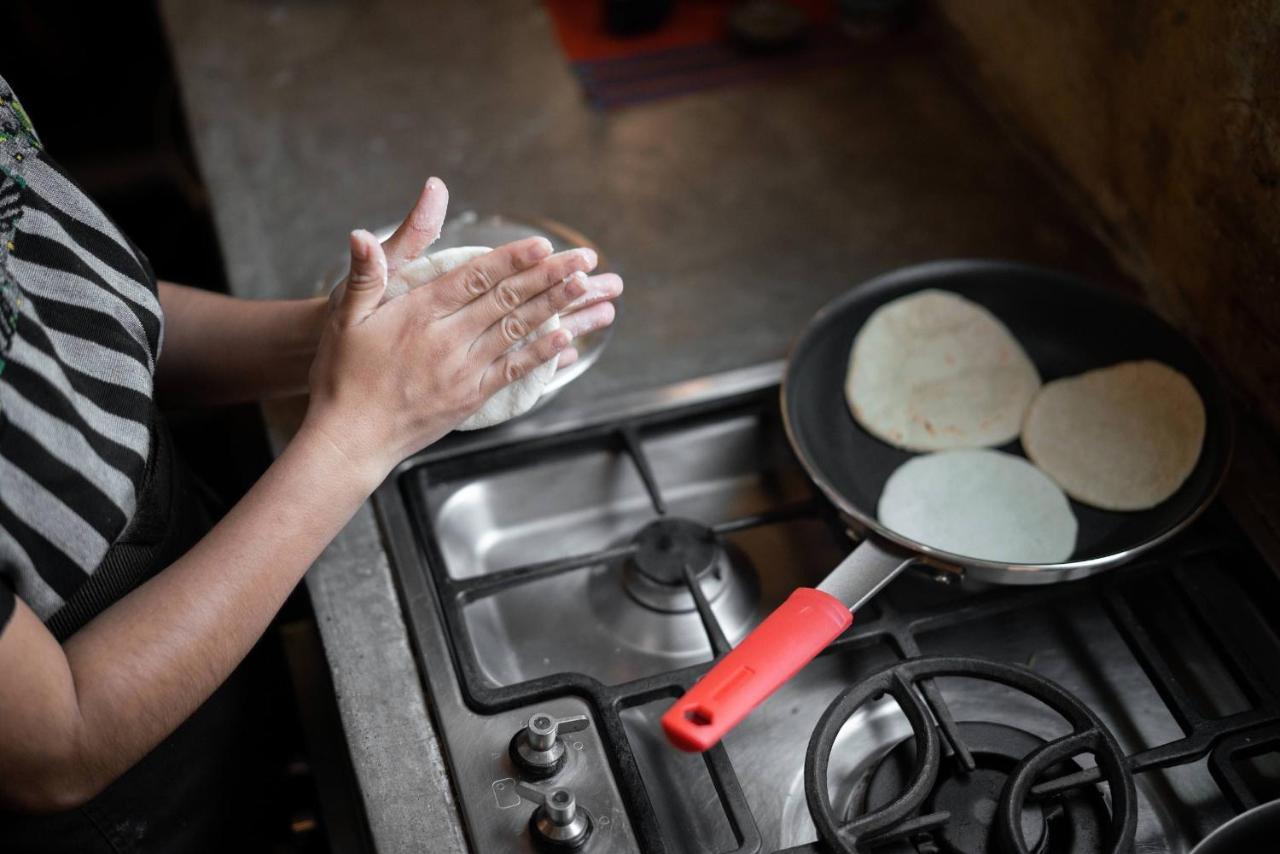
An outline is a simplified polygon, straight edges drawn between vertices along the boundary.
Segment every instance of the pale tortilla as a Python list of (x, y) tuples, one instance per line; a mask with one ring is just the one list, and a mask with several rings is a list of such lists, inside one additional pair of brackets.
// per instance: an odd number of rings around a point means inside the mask
[(897, 447), (915, 451), (994, 446), (1007, 442), (1018, 436), (1027, 407), (1041, 384), (1035, 367), (1007, 328), (986, 309), (953, 293), (930, 288), (898, 299), (876, 309), (858, 333), (852, 348), (845, 388), (846, 400), (856, 421), (872, 434)]
[(1174, 494), (1194, 469), (1203, 445), (1206, 421), (1204, 405), (1191, 382), (1181, 373), (1158, 361), (1126, 362), (1047, 383), (1032, 403), (1023, 428), (1022, 443), (1029, 457), (1075, 499), (1101, 509), (1126, 511), (1152, 508)]
[(962, 449), (945, 451), (912, 458), (895, 470), (886, 483), (876, 511), (881, 524), (916, 542), (959, 555), (1003, 563), (1034, 564), (1060, 563), (1069, 559), (1075, 548), (1077, 523), (1065, 495), (1052, 480), (1021, 457), (993, 450)]
[[(535, 405), (554, 376), (557, 366), (558, 356), (538, 366), (521, 378), (496, 392), (474, 413), (454, 429), (465, 431), (479, 429), (497, 425), (527, 412)], [(492, 250), (487, 247), (457, 247), (439, 251), (410, 262), (414, 270), (415, 287), (420, 287)], [(507, 350), (513, 353), (542, 336), (560, 328), (559, 315), (554, 315), (537, 329)], [(407, 292), (408, 288), (401, 284), (396, 293), (389, 285), (387, 293), (388, 299)]]

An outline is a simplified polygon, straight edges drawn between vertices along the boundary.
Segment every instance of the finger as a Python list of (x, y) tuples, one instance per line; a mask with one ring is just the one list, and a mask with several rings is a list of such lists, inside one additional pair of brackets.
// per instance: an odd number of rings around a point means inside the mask
[(355, 230), (350, 235), (351, 263), (343, 294), (336, 308), (336, 314), (343, 326), (352, 326), (361, 322), (378, 307), (387, 284), (387, 272), (386, 259), (381, 246), (373, 234), (365, 230)]
[(566, 309), (565, 315), (604, 301), (615, 299), (623, 293), (623, 280), (617, 274), (609, 273), (604, 273), (599, 275), (589, 276), (587, 284), (587, 292)]
[(443, 316), (457, 312), (491, 291), (502, 281), (520, 272), (531, 268), (551, 255), (553, 248), (549, 241), (541, 237), (534, 237), (506, 244), (434, 280), (429, 287), (419, 288), (411, 292), (419, 299), (429, 299), (436, 305), (439, 315)]
[(569, 366), (578, 360), (580, 353), (575, 347), (568, 347), (560, 353), (557, 364), (557, 370), (561, 370)]
[(586, 274), (579, 271), (572, 274), (567, 278), (500, 319), (475, 340), (472, 350), (476, 357), (486, 362), (495, 358), (529, 334), (586, 292)]
[(389, 269), (393, 270), (417, 257), (438, 238), (445, 218), (449, 196), (447, 188), (439, 178), (432, 177), (425, 183), (417, 201), (412, 209), (397, 229), (383, 244)]
[(468, 329), (478, 338), (482, 332), (524, 304), (563, 281), (576, 272), (589, 272), (597, 262), (594, 250), (580, 248), (550, 256), (536, 266), (497, 282), (484, 298), (476, 300), (458, 313), (458, 318), (464, 318)]
[(609, 326), (615, 318), (616, 310), (612, 303), (604, 302), (568, 313), (561, 313), (561, 328), (565, 329), (576, 338)]
[(564, 330), (558, 330), (537, 339), (529, 345), (506, 354), (492, 363), (481, 378), (480, 393), (487, 398), (502, 388), (526, 375), (537, 366), (554, 359), (570, 345), (570, 336)]

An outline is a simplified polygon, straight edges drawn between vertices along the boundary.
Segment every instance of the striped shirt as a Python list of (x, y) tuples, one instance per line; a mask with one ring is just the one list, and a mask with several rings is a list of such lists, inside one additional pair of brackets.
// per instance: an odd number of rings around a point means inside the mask
[(151, 419), (154, 371), (162, 340), (163, 320), (153, 274), (146, 260), (106, 216), (47, 155), (9, 86), (0, 78), (0, 630), (11, 615), (15, 593), (45, 622), (87, 581), (134, 516), (152, 445)]

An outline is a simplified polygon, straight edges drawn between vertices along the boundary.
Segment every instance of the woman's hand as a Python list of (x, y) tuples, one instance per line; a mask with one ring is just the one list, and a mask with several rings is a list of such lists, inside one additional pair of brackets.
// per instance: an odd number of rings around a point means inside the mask
[[(424, 284), (415, 278), (416, 271), (409, 263), (421, 256), (440, 235), (448, 200), (447, 191), (442, 182), (435, 180), (427, 182), (413, 209), (397, 229), (382, 245), (387, 261), (388, 284), (399, 276), (407, 288), (415, 288)], [(615, 273), (605, 273), (586, 277), (586, 293), (560, 312), (561, 327), (574, 339), (611, 325), (616, 315), (612, 301), (623, 292), (623, 280)], [(580, 354), (571, 344), (560, 353), (558, 367), (563, 368), (575, 362)], [(330, 292), (329, 301), (331, 310), (342, 300), (347, 288), (346, 278)], [(384, 302), (393, 297), (383, 296)]]
[[(382, 301), (390, 277), (412, 275), (409, 263), (438, 235), (448, 201), (444, 183), (432, 178), (405, 223), (382, 246), (366, 230), (351, 233), (351, 273), (333, 302), (310, 374), (311, 399), (302, 430), (324, 437), (376, 485), (398, 461), (444, 435), (478, 408), (492, 394), (540, 364), (567, 352), (573, 333), (612, 319), (607, 300), (622, 288), (616, 277), (598, 277), (593, 291), (586, 274), (596, 265), (596, 254), (588, 248), (553, 254), (551, 244), (541, 237), (510, 243), (399, 297)], [(577, 321), (509, 354), (507, 349), (550, 317), (577, 303)]]
[[(343, 301), (348, 286), (345, 279), (328, 298), (293, 300), (245, 300), (160, 281), (159, 294), (165, 315), (165, 341), (156, 376), (157, 395), (167, 404), (183, 406), (231, 403), (305, 392), (318, 344), (335, 308)], [(389, 282), (397, 279), (406, 287), (423, 284), (413, 279), (423, 273), (410, 265), (437, 237), (444, 218), (447, 192), (439, 180), (428, 182), (412, 212), (382, 247)], [(613, 300), (622, 292), (622, 280), (612, 273), (586, 277), (586, 293), (561, 310), (561, 327), (573, 338), (609, 325), (614, 318)], [(571, 344), (559, 353), (559, 366), (566, 367), (579, 356)]]

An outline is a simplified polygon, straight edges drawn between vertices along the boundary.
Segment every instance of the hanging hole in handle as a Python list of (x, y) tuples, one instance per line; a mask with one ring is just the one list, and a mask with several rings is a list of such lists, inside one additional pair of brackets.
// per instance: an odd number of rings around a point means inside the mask
[(684, 711), (684, 718), (691, 723), (697, 726), (708, 726), (712, 724), (713, 720), (712, 714), (709, 710), (702, 706), (695, 706)]

